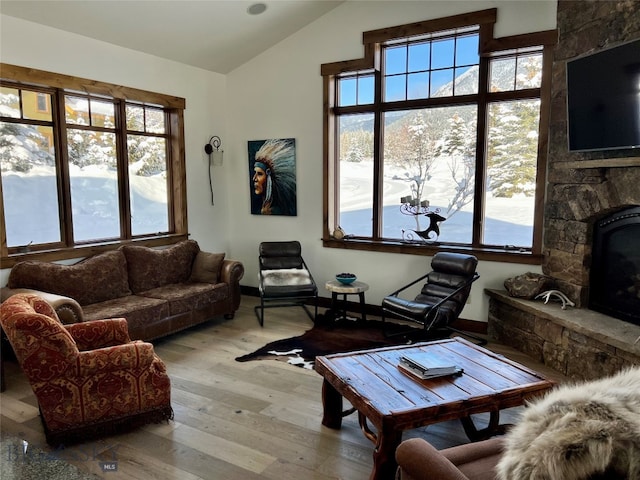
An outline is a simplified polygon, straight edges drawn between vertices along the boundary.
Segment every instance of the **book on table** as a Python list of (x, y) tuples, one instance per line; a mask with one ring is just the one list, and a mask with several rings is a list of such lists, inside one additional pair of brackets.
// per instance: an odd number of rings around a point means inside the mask
[(462, 368), (457, 367), (452, 371), (446, 371), (443, 373), (425, 373), (412, 367), (412, 366), (405, 364), (401, 360), (397, 366), (399, 370), (413, 378), (419, 380), (426, 380), (449, 376), (455, 376), (460, 375), (464, 372)]
[(426, 379), (431, 378), (462, 373), (463, 370), (448, 360), (433, 353), (421, 352), (408, 353), (400, 357), (398, 366), (402, 369), (411, 373), (422, 379)]

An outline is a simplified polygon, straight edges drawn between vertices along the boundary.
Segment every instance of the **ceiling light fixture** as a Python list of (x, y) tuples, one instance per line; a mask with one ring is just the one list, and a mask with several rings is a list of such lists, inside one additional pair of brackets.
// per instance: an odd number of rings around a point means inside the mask
[(257, 15), (261, 14), (266, 11), (267, 7), (268, 6), (264, 3), (254, 3), (247, 8), (247, 13), (251, 14), (252, 15)]

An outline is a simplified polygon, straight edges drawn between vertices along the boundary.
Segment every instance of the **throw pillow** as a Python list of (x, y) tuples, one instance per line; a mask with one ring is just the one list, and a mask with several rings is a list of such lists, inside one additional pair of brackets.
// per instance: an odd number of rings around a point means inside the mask
[(185, 240), (167, 248), (157, 249), (142, 246), (126, 245), (122, 247), (127, 261), (129, 273), (129, 283), (133, 293), (142, 292), (166, 285), (185, 282), (189, 279), (194, 259), (200, 248), (195, 240)]
[(193, 282), (210, 283), (214, 284), (218, 282), (220, 275), (221, 266), (225, 257), (225, 253), (211, 253), (199, 251), (194, 261), (190, 281)]

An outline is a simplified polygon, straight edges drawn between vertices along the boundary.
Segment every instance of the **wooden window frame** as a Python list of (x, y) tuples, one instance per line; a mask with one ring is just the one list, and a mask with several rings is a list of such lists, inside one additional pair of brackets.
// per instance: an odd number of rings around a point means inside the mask
[[(552, 51), (558, 37), (557, 29), (499, 38), (493, 38), (493, 31), (497, 16), (497, 8), (376, 30), (363, 32), (364, 58), (321, 64), (321, 74), (323, 78), (323, 228), (322, 238), (324, 247), (420, 255), (432, 255), (441, 249), (475, 254), (479, 259), (495, 261), (531, 264), (540, 264), (542, 260), (542, 242), (543, 206), (546, 174), (549, 116), (551, 96)], [(361, 105), (337, 107), (336, 85), (339, 78), (372, 69), (377, 77), (376, 90), (380, 88), (382, 46), (387, 42), (477, 25), (479, 34), (480, 76), (488, 81), (489, 59), (505, 52), (532, 47), (541, 47), (543, 58), (541, 87), (534, 92), (530, 90), (519, 90), (490, 93), (486, 84), (479, 85), (478, 100), (478, 139), (476, 153), (476, 167), (482, 167), (482, 174), (476, 174), (473, 237), (471, 245), (422, 244), (371, 238), (350, 238), (339, 240), (332, 238), (331, 231), (336, 228), (339, 215), (339, 205), (337, 200), (338, 170), (336, 127), (336, 113), (358, 113), (365, 112), (380, 116), (382, 102), (371, 105)], [(526, 99), (539, 98), (541, 103), (540, 110), (537, 174), (532, 248), (527, 252), (485, 247), (479, 243), (483, 209), (486, 132), (486, 111), (489, 104), (497, 101)], [(394, 110), (410, 109), (420, 105), (437, 105), (443, 101), (437, 97), (418, 101), (410, 100), (394, 102)], [(379, 155), (374, 154), (374, 188), (381, 189)], [(374, 200), (373, 211), (375, 236), (376, 223), (381, 221), (380, 204)], [(464, 96), (446, 98), (447, 105), (465, 101)], [(380, 143), (380, 128), (375, 128), (374, 133), (374, 150)], [(375, 95), (375, 99), (382, 99), (379, 90)]]
[[(165, 112), (168, 131), (167, 168), (169, 204), (168, 219), (170, 232), (163, 234), (132, 237), (129, 227), (122, 230), (120, 239), (91, 243), (86, 242), (74, 244), (68, 241), (70, 225), (65, 221), (71, 209), (68, 187), (68, 173), (59, 151), (56, 152), (56, 160), (59, 164), (58, 173), (58, 184), (62, 186), (60, 210), (60, 230), (62, 239), (60, 243), (43, 246), (37, 250), (27, 251), (7, 247), (6, 233), (2, 234), (0, 245), (0, 259), (3, 268), (11, 267), (18, 261), (33, 259), (45, 261), (52, 261), (90, 256), (100, 252), (117, 248), (121, 245), (132, 243), (149, 246), (169, 245), (188, 238), (188, 229), (184, 129), (184, 111), (186, 103), (184, 98), (156, 93), (118, 85), (18, 66), (0, 63), (1, 80), (25, 89), (40, 88), (58, 93), (52, 97), (59, 103), (53, 109), (64, 113), (64, 94), (78, 93), (101, 96), (145, 105), (162, 107)], [(59, 118), (54, 126), (54, 135), (58, 136), (58, 151), (64, 143), (61, 133), (64, 128), (64, 121)], [(4, 202), (0, 181), (0, 229), (5, 233)], [(120, 202), (121, 217), (130, 220), (128, 197), (125, 202)]]

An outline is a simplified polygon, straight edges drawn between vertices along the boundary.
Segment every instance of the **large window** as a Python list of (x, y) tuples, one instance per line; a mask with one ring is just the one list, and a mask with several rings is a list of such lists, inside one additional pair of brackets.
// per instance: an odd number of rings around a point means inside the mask
[[(0, 155), (3, 229), (2, 256), (5, 260), (45, 251), (51, 259), (78, 255), (77, 249), (116, 245), (124, 241), (161, 241), (186, 235), (186, 216), (182, 127), (184, 100), (132, 89), (40, 72), (41, 79), (50, 81), (50, 87), (44, 80), (35, 85), (31, 79), (23, 78), (23, 68), (4, 65), (0, 82)], [(79, 84), (93, 87), (78, 89)], [(105, 90), (120, 95), (106, 95)], [(51, 252), (59, 252), (51, 258)]]
[[(499, 39), (490, 37), (497, 12), (491, 10), (364, 33), (366, 58), (323, 65), (325, 105), (325, 197), (325, 246), (419, 253), (440, 249), (473, 251), (486, 258), (504, 255), (533, 258), (540, 254), (543, 183), (546, 162), (545, 153), (550, 76), (550, 47), (556, 39), (556, 31)], [(329, 235), (338, 225), (347, 233), (346, 240), (335, 242)]]

